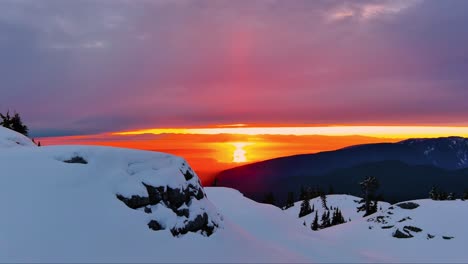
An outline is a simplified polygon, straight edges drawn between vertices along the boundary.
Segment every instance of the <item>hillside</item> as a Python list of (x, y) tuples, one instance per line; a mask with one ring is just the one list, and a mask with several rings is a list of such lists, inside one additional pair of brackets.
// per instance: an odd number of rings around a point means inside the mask
[(30, 139), (26, 137), (21, 134), (15, 132), (2, 126), (0, 126), (0, 149), (14, 148), (21, 147), (36, 147), (36, 146)]
[[(468, 187), (467, 170), (468, 139), (455, 137), (448, 138), (428, 139), (417, 139), (407, 140), (397, 143), (385, 143), (361, 145), (320, 153), (279, 158), (251, 164), (224, 171), (218, 175), (218, 185), (239, 189), (249, 197), (261, 202), (266, 192), (273, 191), (281, 203), (285, 202), (287, 191), (298, 191), (301, 186), (320, 186), (326, 190), (331, 185), (339, 192), (359, 195), (358, 182), (367, 175), (375, 175), (384, 183), (381, 191), (384, 196), (396, 201), (428, 197), (424, 196), (434, 183), (455, 192), (461, 192)], [(394, 186), (408, 186), (400, 191)]]
[[(245, 197), (237, 191), (228, 188), (210, 187), (205, 189), (209, 197), (224, 216), (254, 236), (265, 241), (276, 241), (281, 247), (304, 257), (308, 262), (331, 263), (361, 263), (365, 262), (374, 263), (378, 262), (385, 263), (464, 263), (468, 261), (468, 254), (465, 249), (468, 238), (468, 231), (465, 227), (465, 221), (468, 210), (468, 201), (443, 201), (421, 200), (411, 201), (419, 205), (414, 209), (404, 209), (396, 205), (382, 204), (382, 210), (376, 214), (363, 218), (355, 212), (355, 204), (353, 200), (358, 197), (341, 195), (329, 196), (330, 205), (337, 206), (347, 215), (353, 218), (351, 222), (316, 231), (312, 231), (309, 226), (303, 226), (303, 219), (298, 219), (296, 214), (297, 208), (282, 211), (273, 206), (257, 203)], [(397, 229), (411, 233), (413, 237), (404, 239), (393, 237)], [(316, 208), (319, 201), (315, 199)], [(428, 233), (432, 238), (428, 239)]]
[[(357, 212), (358, 203), (362, 199), (359, 197), (348, 195), (327, 195), (327, 205), (332, 213), (334, 208), (339, 208), (341, 211), (346, 222), (363, 219), (364, 212)], [(306, 223), (306, 227), (310, 227), (316, 212), (320, 218), (325, 211), (322, 205), (322, 202), (320, 198), (315, 198), (310, 200), (310, 204), (314, 209), (313, 213), (300, 218), (298, 217), (300, 210), (302, 201), (296, 202), (293, 207), (286, 209), (285, 212), (293, 218), (297, 218), (298, 224)], [(381, 211), (386, 210), (391, 204), (384, 202), (378, 202), (378, 210)]]

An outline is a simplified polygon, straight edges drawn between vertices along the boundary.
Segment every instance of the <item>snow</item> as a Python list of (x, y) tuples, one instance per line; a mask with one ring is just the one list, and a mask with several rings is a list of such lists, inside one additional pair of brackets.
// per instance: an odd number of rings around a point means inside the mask
[(36, 145), (28, 138), (22, 135), (4, 127), (0, 126), (0, 149), (12, 148), (23, 147), (36, 147)]
[[(422, 200), (414, 201), (421, 206), (412, 210), (402, 209), (395, 205), (391, 206), (387, 203), (378, 203), (383, 208), (380, 212), (364, 218), (361, 214), (356, 212), (356, 205), (355, 201), (361, 198), (347, 195), (327, 195), (328, 206), (339, 207), (342, 211), (346, 219), (350, 217), (353, 221), (314, 232), (310, 228), (310, 224), (306, 228), (302, 224), (305, 219), (309, 224), (313, 215), (298, 219), (300, 201), (288, 210), (282, 211), (278, 208), (270, 205), (259, 204), (244, 197), (237, 191), (225, 188), (206, 188), (209, 196), (215, 205), (226, 218), (232, 220), (257, 238), (267, 241), (275, 241), (279, 246), (302, 256), (309, 262), (323, 262), (332, 263), (381, 262), (385, 263), (396, 262), (439, 263), (456, 262), (467, 263), (468, 255), (465, 248), (468, 241), (468, 231), (466, 227), (466, 220), (468, 216), (468, 201), (442, 201)], [(414, 234), (414, 238), (404, 239), (398, 239), (391, 236), (396, 228), (401, 229), (405, 226), (413, 226), (421, 228), (422, 232)], [(388, 216), (386, 224), (377, 223), (373, 220), (379, 216)], [(311, 200), (311, 204), (315, 204), (315, 209), (321, 211), (321, 205), (320, 198)], [(393, 229), (382, 229), (382, 226), (396, 225)], [(454, 236), (453, 240), (445, 240), (441, 236)], [(433, 239), (427, 239), (427, 234), (436, 235)], [(408, 217), (412, 219), (399, 223), (400, 220)]]
[[(340, 209), (344, 218), (348, 222), (350, 218), (351, 221), (362, 218), (365, 212), (357, 212), (358, 202), (362, 199), (356, 196), (348, 195), (327, 195), (327, 205), (329, 208), (333, 207), (333, 209), (338, 208)], [(314, 219), (316, 211), (318, 214), (319, 221), (325, 210), (324, 209), (320, 197), (309, 200), (310, 202), (311, 208), (314, 207), (315, 211), (312, 213), (303, 217), (299, 218), (299, 214), (301, 206), (302, 201), (296, 202), (293, 207), (287, 209), (285, 212), (292, 217), (298, 219), (297, 223), (301, 224), (306, 223), (307, 227), (310, 227)], [(391, 204), (384, 202), (378, 202), (378, 210), (386, 210)], [(334, 212), (330, 209), (330, 213)]]
[[(208, 263), (243, 262), (257, 263), (268, 262), (290, 263), (307, 262), (336, 263), (387, 262), (468, 262), (468, 230), (466, 220), (468, 216), (468, 201), (441, 201), (421, 200), (413, 201), (420, 206), (411, 210), (381, 203), (382, 211), (365, 218), (356, 212), (358, 197), (346, 195), (331, 195), (327, 197), (328, 206), (339, 207), (347, 221), (351, 217), (350, 222), (315, 232), (309, 229), (313, 214), (298, 219), (300, 203), (285, 211), (273, 206), (258, 203), (245, 197), (237, 190), (217, 187), (205, 188), (206, 197), (184, 205), (179, 209), (188, 208), (191, 216), (205, 211), (210, 215), (210, 219), (219, 223), (219, 227), (208, 237), (198, 233), (190, 233), (175, 238), (169, 230), (153, 231), (148, 228), (147, 222), (154, 219), (166, 226), (179, 226), (185, 224), (184, 219), (162, 204), (152, 206), (153, 213), (149, 214), (140, 209), (133, 210), (116, 198), (116, 194), (128, 195), (147, 194), (141, 182), (168, 188), (186, 187), (190, 185), (198, 186), (199, 180), (195, 173), (193, 178), (186, 180), (183, 172), (193, 171), (183, 158), (161, 153), (107, 147), (71, 146), (36, 147), (24, 138), (13, 132), (0, 129), (0, 166), (2, 170), (0, 177), (0, 262), (74, 262), (111, 263), (172, 262)], [(398, 239), (392, 236), (396, 229), (403, 230), (406, 225), (423, 229), (412, 238)], [(71, 164), (62, 162), (75, 156), (82, 156), (89, 164)], [(321, 202), (319, 198), (310, 201), (322, 213)], [(20, 139), (22, 144), (5, 144)], [(427, 239), (427, 234), (435, 235), (434, 239)], [(376, 219), (384, 219), (386, 223), (379, 223)], [(455, 237), (449, 241), (442, 236)], [(382, 226), (394, 226), (386, 230)], [(305, 220), (308, 226), (301, 225)]]
[[(191, 184), (198, 184), (199, 179), (196, 175), (188, 181), (183, 177), (183, 171), (191, 169), (184, 159), (163, 153), (104, 147), (78, 146), (48, 146), (31, 148), (21, 147), (0, 149), (0, 206), (2, 213), (0, 220), (0, 262), (80, 262), (151, 262), (269, 262), (304, 261), (303, 257), (291, 253), (273, 243), (264, 243), (231, 221), (223, 217), (208, 199), (194, 200), (186, 206), (190, 208), (190, 217), (200, 212), (208, 212), (211, 220), (215, 219), (220, 225), (209, 238), (196, 232), (174, 237), (169, 230), (155, 231), (148, 229), (148, 220), (156, 218), (164, 225), (177, 226), (183, 225), (185, 220), (160, 204), (153, 206), (153, 214), (147, 214), (140, 210), (133, 210), (116, 198), (116, 194), (145, 194), (140, 181), (172, 187), (185, 186)], [(80, 156), (87, 160), (89, 164), (73, 164), (62, 162), (75, 156)], [(8, 138), (19, 137), (12, 132), (4, 133)]]

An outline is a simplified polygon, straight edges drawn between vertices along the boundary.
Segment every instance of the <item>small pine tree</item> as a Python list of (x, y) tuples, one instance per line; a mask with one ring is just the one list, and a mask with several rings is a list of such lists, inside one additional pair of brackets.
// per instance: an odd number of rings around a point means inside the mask
[(333, 226), (337, 224), (337, 212), (336, 208), (333, 212), (332, 218), (331, 221), (331, 226)]
[(313, 231), (317, 231), (319, 229), (318, 218), (318, 212), (317, 210), (314, 218), (314, 219), (312, 223), (311, 228)]
[(325, 194), (323, 193), (321, 193), (320, 197), (322, 204), (322, 205), (324, 209), (324, 210), (328, 210), (327, 202), (327, 198)]
[(378, 201), (376, 200), (375, 199), (372, 203), (371, 209), (372, 213), (374, 213), (378, 211)]
[(377, 211), (377, 203), (376, 199), (373, 199), (375, 191), (379, 188), (379, 183), (375, 177), (366, 177), (360, 184), (364, 197), (359, 201), (360, 206), (357, 208), (357, 212), (365, 211), (364, 217), (374, 213)]
[(331, 223), (332, 226), (341, 224), (346, 223), (346, 222), (342, 214), (341, 210), (340, 210), (337, 208), (336, 208), (333, 214), (333, 215)]
[(300, 218), (309, 214), (312, 213), (312, 210), (310, 206), (310, 200), (308, 199), (306, 199), (302, 201), (300, 210), (299, 214), (299, 218)]
[(451, 193), (449, 193), (448, 197), (447, 195), (447, 200), (456, 200), (456, 196), (452, 191)]
[(437, 200), (438, 199), (438, 195), (437, 190), (435, 186), (433, 186), (430, 191), (429, 194), (429, 198), (433, 200)]
[(327, 210), (326, 209), (322, 215), (320, 228), (326, 228), (330, 226), (331, 226), (330, 217), (329, 211)]
[(288, 192), (287, 200), (286, 202), (285, 209), (286, 209), (290, 208), (294, 206), (294, 192)]
[(314, 212), (315, 210), (314, 204), (313, 203), (311, 212)]
[(41, 147), (41, 142), (39, 140), (37, 146), (40, 147)]
[(468, 190), (466, 191), (465, 191), (462, 197), (462, 200), (468, 200)]
[(446, 192), (444, 191), (440, 191), (438, 194), (438, 199), (436, 200), (439, 200), (444, 201), (442, 200), (447, 200), (448, 196)]
[(28, 136), (28, 126), (24, 125), (19, 114), (15, 112), (12, 118), (9, 111), (4, 115), (0, 113), (0, 117), (3, 121), (0, 121), (0, 125), (9, 129), (13, 130), (26, 136)]

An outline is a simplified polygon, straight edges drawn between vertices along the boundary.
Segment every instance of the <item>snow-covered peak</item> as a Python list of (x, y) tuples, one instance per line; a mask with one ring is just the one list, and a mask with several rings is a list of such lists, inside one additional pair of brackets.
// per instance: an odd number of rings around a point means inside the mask
[(19, 147), (35, 147), (36, 145), (30, 139), (23, 135), (7, 128), (0, 126), (0, 149)]

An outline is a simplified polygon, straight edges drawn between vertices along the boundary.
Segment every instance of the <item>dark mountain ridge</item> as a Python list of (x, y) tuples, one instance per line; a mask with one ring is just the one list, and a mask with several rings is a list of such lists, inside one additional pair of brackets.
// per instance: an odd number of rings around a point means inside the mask
[[(301, 186), (320, 186), (328, 189), (329, 185), (333, 186), (337, 192), (359, 194), (357, 182), (362, 178), (369, 175), (377, 176), (382, 183), (381, 191), (383, 195), (395, 200), (403, 200), (427, 197), (427, 193), (432, 184), (442, 185), (446, 181), (447, 191), (455, 191), (448, 188), (468, 188), (468, 178), (464, 169), (468, 167), (468, 139), (460, 137), (447, 137), (445, 138), (423, 139), (410, 139), (395, 143), (385, 143), (369, 144), (353, 146), (333, 151), (277, 158), (234, 168), (222, 172), (217, 176), (219, 185), (238, 189), (247, 196), (260, 202), (265, 193), (271, 191), (282, 201), (288, 191), (298, 192)], [(413, 188), (405, 188), (410, 181)], [(420, 185), (414, 186), (416, 181)], [(393, 186), (395, 191), (388, 186)]]

